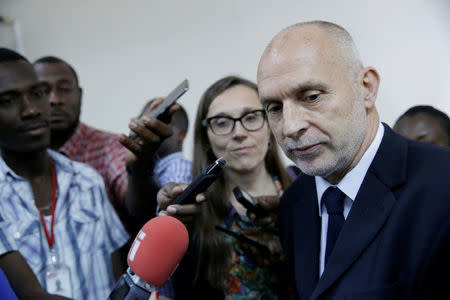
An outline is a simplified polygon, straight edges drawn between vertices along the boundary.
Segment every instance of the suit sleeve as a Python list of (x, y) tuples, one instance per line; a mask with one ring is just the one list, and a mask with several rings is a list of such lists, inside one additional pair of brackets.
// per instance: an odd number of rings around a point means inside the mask
[(294, 264), (292, 252), (293, 251), (292, 238), (292, 227), (289, 204), (288, 196), (285, 192), (280, 201), (280, 209), (279, 213), (280, 227), (280, 239), (286, 259), (285, 261), (286, 267), (288, 274), (288, 283), (290, 294), (282, 297), (281, 299), (293, 299), (293, 296), (295, 288), (295, 284), (293, 268)]
[(450, 269), (450, 218), (448, 218), (441, 227), (434, 242), (429, 249), (429, 255), (425, 261), (422, 274), (415, 285), (417, 290), (413, 293), (414, 299), (426, 300), (441, 299), (448, 298), (450, 293), (448, 290), (450, 283), (450, 277), (448, 273)]

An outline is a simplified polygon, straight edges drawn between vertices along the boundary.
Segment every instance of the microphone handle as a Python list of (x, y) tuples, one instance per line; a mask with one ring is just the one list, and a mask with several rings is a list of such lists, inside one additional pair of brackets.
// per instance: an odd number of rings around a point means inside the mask
[(173, 204), (190, 204), (195, 203), (195, 196), (205, 191), (221, 174), (220, 172), (213, 174), (205, 174), (203, 173), (196, 178), (174, 201)]
[(119, 280), (114, 288), (109, 295), (108, 300), (148, 300), (151, 294), (154, 290), (153, 288), (147, 289), (144, 288), (135, 283), (129, 275), (127, 271)]

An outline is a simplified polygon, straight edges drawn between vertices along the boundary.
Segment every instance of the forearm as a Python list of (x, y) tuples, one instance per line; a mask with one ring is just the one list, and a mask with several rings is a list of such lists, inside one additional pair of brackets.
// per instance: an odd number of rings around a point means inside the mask
[(126, 264), (124, 260), (125, 258), (126, 260), (126, 256), (123, 256), (124, 251), (128, 250), (124, 248), (129, 244), (127, 244), (123, 247), (115, 251), (111, 254), (111, 259), (113, 272), (114, 278), (117, 281), (124, 272), (125, 274), (126, 268)]
[(130, 165), (127, 170), (128, 174), (128, 187), (125, 201), (126, 207), (130, 215), (134, 216), (140, 219), (144, 218), (148, 219), (155, 216), (157, 203), (156, 197), (159, 187), (153, 179), (151, 175), (153, 167), (148, 167), (145, 169), (139, 169), (138, 167)]
[(49, 294), (43, 289), (33, 272), (21, 254), (17, 251), (12, 251), (0, 256), (0, 267), (5, 274), (12, 288), (19, 299), (31, 299), (59, 300), (70, 299), (65, 297), (57, 295)]

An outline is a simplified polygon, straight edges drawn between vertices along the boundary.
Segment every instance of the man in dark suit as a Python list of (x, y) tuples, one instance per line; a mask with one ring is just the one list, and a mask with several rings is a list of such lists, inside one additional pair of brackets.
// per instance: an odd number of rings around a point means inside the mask
[(349, 32), (337, 25), (319, 20), (290, 26), (277, 34), (264, 51), (258, 67), (258, 87), (261, 100), (266, 110), (269, 124), (282, 148), (304, 174), (284, 193), (281, 204), (281, 239), (288, 259), (296, 299), (445, 299), (450, 294), (445, 287), (450, 284), (450, 173), (450, 152), (446, 149), (407, 140), (393, 132), (388, 126), (381, 124), (375, 104), (380, 79), (376, 69), (363, 66)]

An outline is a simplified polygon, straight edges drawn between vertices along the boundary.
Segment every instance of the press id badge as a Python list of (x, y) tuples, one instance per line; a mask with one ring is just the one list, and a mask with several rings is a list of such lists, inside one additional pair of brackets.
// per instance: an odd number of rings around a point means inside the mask
[(51, 253), (50, 258), (50, 263), (47, 268), (46, 273), (46, 289), (48, 293), (55, 294), (67, 297), (72, 299), (72, 289), (70, 271), (67, 265), (58, 262), (58, 261), (55, 253)]
[(47, 262), (47, 266), (45, 274), (46, 276), (46, 290), (50, 293), (72, 298), (72, 290), (70, 270), (66, 265), (58, 261), (58, 258), (53, 247), (55, 243), (54, 227), (55, 221), (55, 212), (58, 194), (57, 189), (57, 180), (55, 167), (53, 163), (51, 163), (52, 189), (52, 209), (50, 230), (47, 229), (45, 218), (43, 213), (39, 207), (37, 207), (46, 238), (50, 249), (49, 261)]

